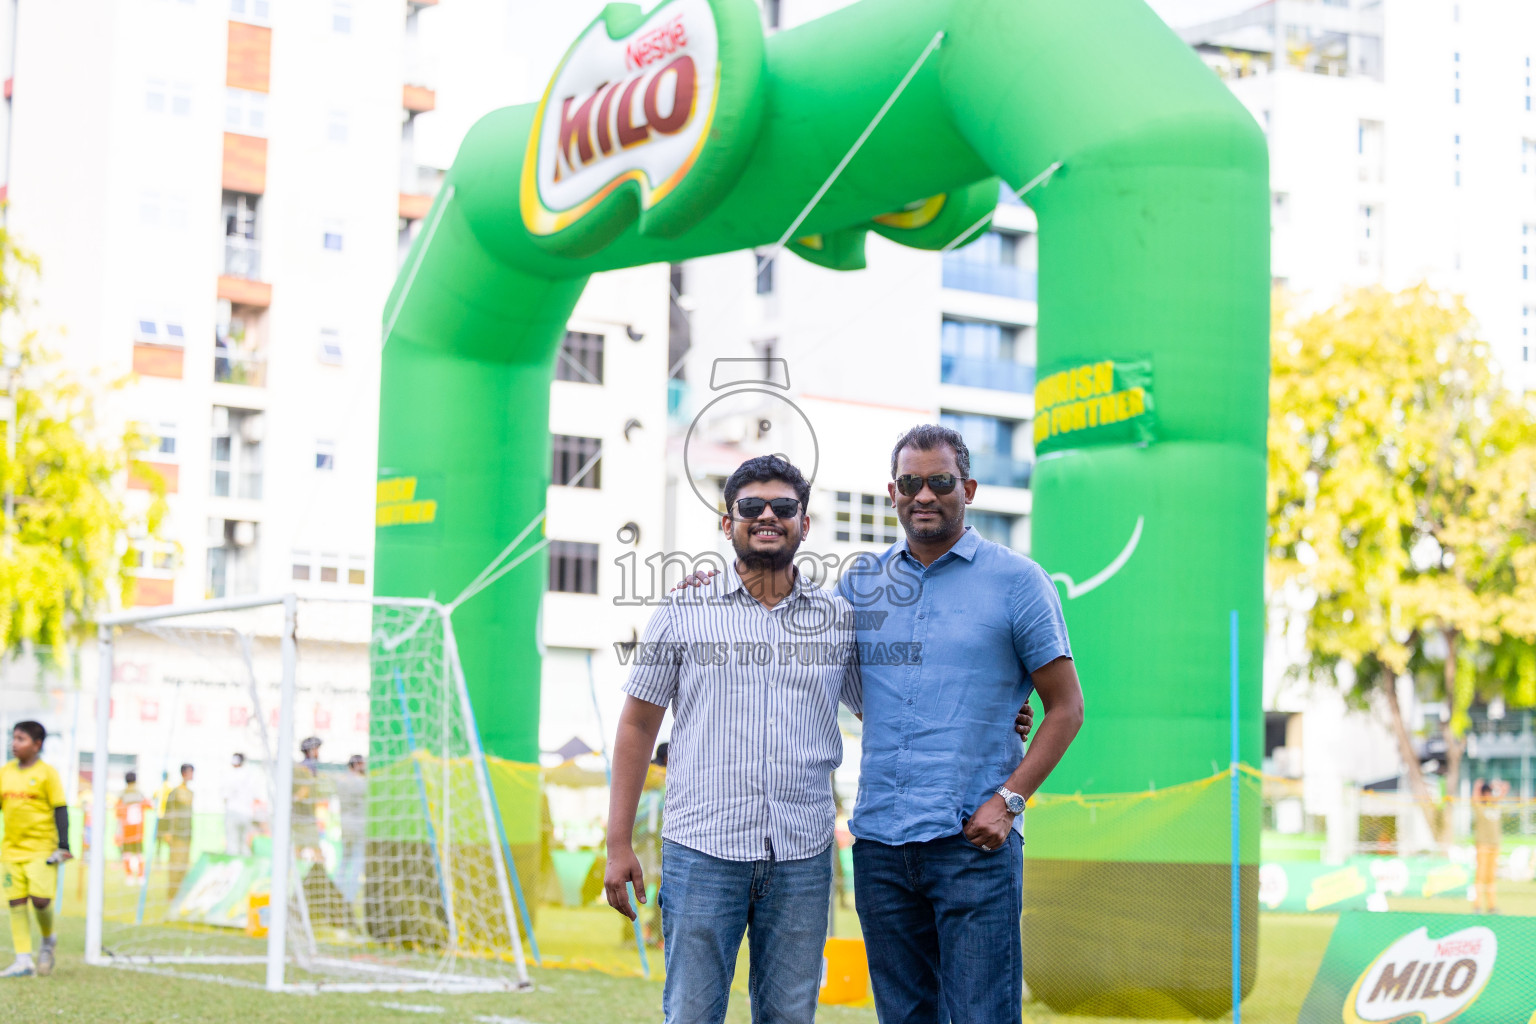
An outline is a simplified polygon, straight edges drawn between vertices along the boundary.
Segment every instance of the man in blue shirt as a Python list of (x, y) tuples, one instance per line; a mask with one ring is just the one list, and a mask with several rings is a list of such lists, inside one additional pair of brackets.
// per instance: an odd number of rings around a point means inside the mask
[[(1083, 699), (1056, 590), (1046, 573), (1029, 558), (979, 537), (963, 520), (978, 483), (969, 477), (969, 452), (959, 432), (927, 424), (908, 431), (893, 448), (890, 494), (907, 539), (845, 571), (838, 588), (856, 611), (886, 612), (855, 616), (862, 663), (864, 722), (859, 790), (852, 820), (855, 896), (869, 958), (876, 1009), (882, 1024), (932, 1024), (945, 1019), (981, 1024), (1021, 1021), (1022, 814), (1025, 803), (1059, 762), (1083, 722)], [(1046, 711), (1027, 753), (1006, 721), (1033, 688)], [(907, 644), (904, 657), (878, 656), (895, 644)]]

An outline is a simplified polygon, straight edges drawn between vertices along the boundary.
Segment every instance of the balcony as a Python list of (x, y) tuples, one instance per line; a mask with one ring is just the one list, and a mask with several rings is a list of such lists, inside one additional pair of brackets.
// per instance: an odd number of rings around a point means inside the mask
[(984, 485), (1017, 488), (1028, 488), (1031, 480), (1033, 464), (1032, 460), (1016, 458), (1009, 454), (986, 451), (972, 451), (971, 456), (971, 477)]
[(226, 236), (224, 255), (224, 275), (254, 281), (261, 280), (261, 259), (260, 244), (257, 240), (240, 236)]
[(262, 496), (262, 472), (258, 470), (236, 471), (215, 464), (211, 476), (211, 495), (217, 497), (231, 497), (248, 500), (260, 500)]
[(1036, 366), (999, 359), (991, 359), (943, 354), (941, 358), (941, 383), (1029, 394), (1033, 392), (1036, 380)]
[(953, 289), (1001, 296), (1031, 301), (1037, 301), (1037, 272), (1015, 266), (975, 262), (954, 254), (946, 254), (943, 263), (943, 287)]
[(214, 352), (214, 378), (215, 382), (257, 387), (265, 387), (265, 361), (259, 354), (244, 351), (217, 341)]

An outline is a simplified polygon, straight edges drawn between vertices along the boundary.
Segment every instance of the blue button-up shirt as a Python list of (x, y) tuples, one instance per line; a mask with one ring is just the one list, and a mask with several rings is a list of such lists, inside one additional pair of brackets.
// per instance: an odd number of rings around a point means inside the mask
[(845, 571), (838, 588), (854, 608), (862, 667), (864, 723), (858, 796), (850, 827), (855, 836), (891, 845), (931, 840), (960, 833), (964, 823), (1007, 779), (1022, 760), (1024, 746), (1014, 730), (1014, 715), (1033, 689), (1029, 673), (1071, 652), (1059, 598), (1051, 580), (1035, 561), (967, 530), (951, 549), (926, 568), (910, 554), (905, 540)]

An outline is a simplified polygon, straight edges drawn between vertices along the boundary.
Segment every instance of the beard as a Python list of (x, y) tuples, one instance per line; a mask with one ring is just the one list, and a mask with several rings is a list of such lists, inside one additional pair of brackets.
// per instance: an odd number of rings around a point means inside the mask
[(731, 536), (732, 546), (743, 569), (757, 571), (779, 571), (790, 565), (798, 548), (798, 540), (786, 529), (783, 535), (785, 542), (779, 549), (772, 551), (764, 551), (754, 550), (751, 546), (751, 526), (745, 523), (746, 528), (740, 531), (733, 530)]
[(898, 519), (909, 538), (920, 540), (936, 540), (961, 532), (964, 527), (964, 515), (963, 504), (958, 511), (952, 511), (940, 503), (930, 507), (925, 507), (922, 511), (932, 511), (938, 514), (937, 519), (921, 524), (915, 523), (912, 518), (914, 507), (909, 505), (904, 509), (898, 508)]

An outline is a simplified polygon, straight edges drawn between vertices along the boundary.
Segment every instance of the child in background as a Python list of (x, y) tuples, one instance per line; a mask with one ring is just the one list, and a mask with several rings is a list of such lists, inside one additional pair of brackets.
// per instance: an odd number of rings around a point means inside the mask
[[(55, 943), (52, 900), (57, 888), (57, 865), (70, 858), (67, 811), (62, 783), (56, 770), (39, 760), (47, 730), (36, 721), (21, 721), (14, 728), (12, 740), (13, 759), (0, 768), (0, 813), (4, 819), (4, 839), (0, 846), (0, 869), (9, 905), (16, 961), (0, 974), (0, 979), (50, 974), (53, 968)], [(27, 906), (30, 900), (43, 940), (34, 966)]]

